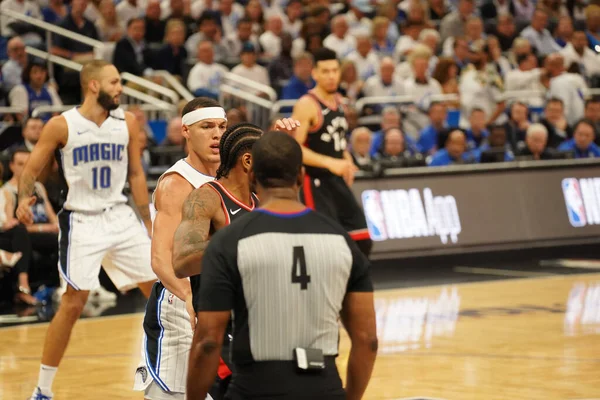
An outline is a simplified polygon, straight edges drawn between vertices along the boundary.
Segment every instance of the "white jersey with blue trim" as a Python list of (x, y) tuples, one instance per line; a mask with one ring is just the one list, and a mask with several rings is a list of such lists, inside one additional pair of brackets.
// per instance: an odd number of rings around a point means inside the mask
[[(178, 161), (160, 176), (157, 182), (157, 188), (163, 178), (168, 175), (173, 173), (177, 173), (185, 179), (196, 189), (198, 188), (207, 182), (214, 180), (214, 177), (209, 176), (204, 174), (197, 170), (184, 159)], [(154, 204), (155, 198), (156, 190), (151, 197)]]
[(128, 152), (129, 134), (123, 110), (119, 108), (109, 113), (108, 117), (100, 126), (81, 115), (77, 107), (62, 113), (68, 125), (68, 137), (66, 145), (60, 151), (60, 169), (69, 187), (63, 209), (81, 212), (100, 212), (105, 209), (128, 202), (123, 192), (128, 172)]

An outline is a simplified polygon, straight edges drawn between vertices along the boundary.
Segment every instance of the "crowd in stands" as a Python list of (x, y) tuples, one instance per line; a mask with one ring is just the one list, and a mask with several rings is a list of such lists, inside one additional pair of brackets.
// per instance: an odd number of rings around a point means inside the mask
[[(314, 51), (325, 46), (335, 51), (341, 62), (340, 93), (345, 97), (351, 153), (359, 168), (368, 171), (383, 167), (434, 166), (529, 159), (584, 158), (600, 156), (600, 98), (592, 91), (600, 87), (600, 0), (145, 0), (1, 0), (0, 10), (12, 10), (107, 43), (109, 52), (101, 56), (111, 59), (119, 70), (162, 83), (154, 71), (165, 70), (177, 77), (194, 95), (217, 98), (224, 75), (229, 72), (273, 88), (281, 100), (297, 100), (315, 85), (311, 75)], [(14, 185), (19, 167), (39, 137), (39, 130), (52, 114), (29, 118), (34, 107), (78, 103), (81, 95), (77, 73), (54, 65), (55, 80), (50, 80), (46, 62), (27, 56), (25, 46), (33, 46), (81, 64), (95, 58), (93, 47), (57, 34), (48, 45), (41, 30), (3, 15), (0, 19), (1, 53), (5, 55), (1, 70), (0, 103), (23, 111), (2, 116), (4, 120), (23, 124), (22, 141), (4, 150), (4, 184), (2, 188), (0, 222), (0, 265), (10, 264), (13, 257), (21, 257), (12, 271), (20, 300), (31, 301), (25, 281), (29, 261), (34, 254), (46, 251), (38, 236), (56, 235), (55, 213), (59, 190), (51, 174), (38, 189), (40, 220), (36, 228), (25, 230), (14, 224)], [(181, 134), (181, 117), (167, 122), (166, 135), (158, 138), (142, 110), (132, 109), (143, 128), (143, 158), (145, 170), (151, 175), (153, 166), (172, 163), (168, 152), (150, 153), (151, 148), (175, 148), (174, 157), (180, 157), (185, 142)], [(360, 100), (378, 96), (407, 97), (410, 101), (384, 103)], [(242, 108), (227, 110), (230, 123), (249, 119)], [(27, 236), (21, 247), (8, 244)]]

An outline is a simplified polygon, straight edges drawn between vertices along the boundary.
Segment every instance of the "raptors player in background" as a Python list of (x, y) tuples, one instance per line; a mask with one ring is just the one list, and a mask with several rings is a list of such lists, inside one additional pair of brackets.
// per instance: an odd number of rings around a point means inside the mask
[(340, 97), (337, 91), (340, 80), (340, 64), (334, 51), (323, 47), (316, 52), (312, 76), (316, 83), (315, 88), (297, 102), (293, 110), (292, 119), (299, 121), (300, 126), (296, 129), (295, 138), (302, 145), (303, 161), (306, 171), (301, 197), (305, 205), (331, 217), (343, 226), (364, 254), (369, 255), (372, 245), (364, 215), (350, 188), (354, 179), (354, 174), (357, 170), (346, 147), (346, 138), (348, 127)]
[(134, 390), (145, 390), (145, 400), (181, 400), (185, 398), (186, 375), (189, 352), (195, 323), (195, 314), (192, 303), (192, 291), (189, 279), (178, 279), (174, 274), (172, 262), (173, 236), (181, 220), (181, 211), (185, 200), (191, 192), (206, 183), (213, 180), (220, 162), (219, 147), (220, 140), (227, 126), (225, 111), (214, 99), (200, 97), (192, 100), (186, 104), (182, 111), (182, 135), (187, 140), (188, 156), (178, 161), (159, 178), (153, 197), (156, 214), (153, 223), (152, 250), (152, 268), (160, 280), (154, 284), (147, 305), (143, 325), (145, 335), (143, 343), (142, 361), (136, 372)]
[[(90, 290), (99, 287), (98, 273), (102, 265), (117, 288), (123, 291), (137, 284), (147, 298), (156, 279), (150, 264), (150, 237), (151, 223), (146, 182), (140, 158), (139, 129), (135, 117), (118, 107), (122, 89), (120, 74), (114, 66), (103, 61), (94, 61), (83, 66), (80, 76), (84, 97), (83, 104), (53, 118), (46, 124), (23, 172), (19, 184), (19, 201), (17, 216), (22, 223), (28, 225), (34, 223), (30, 207), (37, 200), (32, 195), (36, 179), (55, 153), (58, 159), (59, 168), (68, 188), (63, 208), (59, 214), (59, 272), (68, 285), (58, 310), (48, 329), (43, 352), (38, 383), (31, 400), (52, 400), (51, 388), (59, 364), (65, 352), (72, 330), (86, 303)], [(133, 210), (128, 205), (123, 190), (127, 179), (134, 200), (147, 231), (143, 228)]]

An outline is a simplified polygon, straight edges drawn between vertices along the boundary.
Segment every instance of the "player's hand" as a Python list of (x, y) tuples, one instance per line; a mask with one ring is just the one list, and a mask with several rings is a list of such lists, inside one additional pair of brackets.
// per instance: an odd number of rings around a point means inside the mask
[(354, 181), (354, 174), (357, 170), (357, 169), (353, 162), (349, 160), (345, 159), (334, 159), (330, 161), (328, 168), (330, 172), (338, 176), (343, 177), (346, 182), (350, 184)]
[(292, 119), (293, 118), (282, 118), (284, 119), (279, 119), (275, 122), (274, 126), (274, 130), (276, 131), (280, 131), (285, 132), (293, 136), (295, 135), (296, 131), (297, 128), (300, 127), (300, 121)]
[(10, 218), (3, 224), (2, 229), (5, 230), (9, 230), (13, 228), (19, 224), (19, 220), (18, 220), (15, 218)]
[(195, 331), (196, 323), (196, 314), (193, 305), (192, 299), (193, 299), (192, 295), (189, 295), (185, 302), (186, 304), (186, 309), (189, 315), (192, 331)]
[(33, 224), (33, 214), (30, 208), (35, 204), (36, 200), (37, 200), (35, 196), (31, 196), (26, 200), (20, 200), (18, 207), (16, 211), (16, 216), (20, 222), (26, 225), (30, 225)]
[(345, 172), (343, 176), (342, 176), (348, 187), (352, 187), (355, 178), (355, 174), (358, 170), (358, 169), (355, 164), (351, 161), (349, 161), (350, 165), (350, 166)]

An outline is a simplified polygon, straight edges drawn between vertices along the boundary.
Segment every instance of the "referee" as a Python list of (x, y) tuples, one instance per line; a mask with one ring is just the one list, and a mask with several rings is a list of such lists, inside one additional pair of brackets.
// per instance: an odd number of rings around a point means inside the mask
[[(278, 132), (270, 132), (254, 143), (250, 176), (263, 207), (248, 214), (215, 234), (206, 249), (202, 263), (202, 281), (199, 294), (198, 320), (191, 349), (187, 383), (188, 399), (204, 399), (216, 376), (223, 336), (233, 310), (234, 331), (231, 352), (233, 375), (226, 398), (231, 400), (252, 399), (360, 399), (367, 387), (376, 357), (377, 345), (373, 292), (368, 261), (342, 227), (335, 222), (307, 208), (297, 200), (303, 177), (301, 148), (291, 136)], [(334, 361), (338, 352), (339, 316), (349, 334), (352, 344), (348, 365), (345, 391)]]

